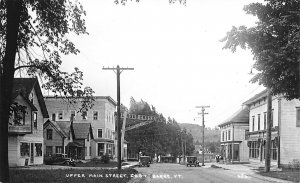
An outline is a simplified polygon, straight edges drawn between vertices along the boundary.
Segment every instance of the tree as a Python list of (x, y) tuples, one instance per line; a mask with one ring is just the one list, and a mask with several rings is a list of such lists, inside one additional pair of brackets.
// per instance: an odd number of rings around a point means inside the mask
[(245, 48), (249, 48), (254, 56), (255, 64), (254, 62), (253, 68), (260, 72), (254, 76), (251, 81), (256, 82), (272, 89), (272, 94), (274, 95), (281, 94), (288, 99), (300, 98), (299, 81), (300, 61), (299, 57), (300, 49), (299, 50), (300, 42), (300, 11), (299, 13), (300, 4), (298, 0), (265, 0), (265, 4), (259, 3), (253, 3), (243, 7), (247, 14), (251, 14), (255, 16), (259, 19), (256, 26), (248, 28), (244, 26), (236, 27), (232, 27), (231, 31), (227, 33), (226, 37), (220, 41), (226, 42), (224, 49), (231, 49), (234, 53), (237, 47)]
[(79, 53), (75, 46), (67, 37), (68, 33), (83, 34), (87, 34), (84, 19), (85, 12), (79, 2), (74, 2), (66, 0), (59, 1), (35, 0), (0, 0), (0, 46), (0, 120), (0, 163), (0, 182), (9, 182), (8, 155), (8, 124), (10, 111), (12, 103), (12, 96), (13, 80), (15, 72), (20, 69), (25, 69), (29, 76), (39, 75), (46, 82), (42, 87), (51, 91), (56, 95), (64, 95), (71, 103), (74, 98), (82, 100), (82, 108), (86, 108), (91, 107), (93, 99), (92, 95), (94, 91), (89, 87), (82, 88), (82, 79), (83, 73), (76, 67), (73, 73), (69, 74), (60, 70), (60, 66), (62, 62), (60, 54), (66, 55)]

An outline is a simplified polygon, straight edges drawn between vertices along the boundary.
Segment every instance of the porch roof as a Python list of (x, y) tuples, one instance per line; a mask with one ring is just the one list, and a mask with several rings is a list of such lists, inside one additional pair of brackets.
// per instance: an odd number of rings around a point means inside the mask
[(82, 147), (84, 147), (84, 142), (83, 142), (73, 141), (75, 142), (70, 142), (66, 145), (69, 146)]
[(114, 140), (102, 138), (98, 139), (94, 139), (95, 142), (103, 142), (114, 143)]

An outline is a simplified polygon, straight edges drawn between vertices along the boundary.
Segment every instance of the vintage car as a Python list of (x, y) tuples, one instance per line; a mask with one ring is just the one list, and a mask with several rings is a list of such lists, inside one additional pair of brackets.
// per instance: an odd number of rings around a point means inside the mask
[(44, 157), (44, 160), (45, 164), (50, 165), (68, 165), (75, 166), (76, 164), (74, 160), (70, 158), (68, 158), (66, 154), (57, 153), (47, 157)]
[(150, 167), (148, 166), (150, 166), (151, 160), (150, 156), (140, 156), (139, 163), (139, 167), (144, 166)]
[(198, 161), (196, 156), (188, 156), (186, 157), (187, 159), (187, 167), (190, 166), (195, 166), (196, 168), (196, 166), (200, 167), (200, 162)]

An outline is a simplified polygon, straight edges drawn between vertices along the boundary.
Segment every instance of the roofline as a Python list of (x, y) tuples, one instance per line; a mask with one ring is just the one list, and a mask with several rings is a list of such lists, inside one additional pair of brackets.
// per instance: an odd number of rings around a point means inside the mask
[[(30, 88), (30, 93), (33, 90), (35, 90), (39, 105), (40, 105), (41, 113), (42, 111), (43, 118), (49, 118), (48, 110), (47, 109), (44, 99), (38, 79), (35, 77), (30, 78), (30, 77), (28, 78), (14, 78), (14, 81), (12, 82), (15, 82), (15, 80), (24, 79), (29, 79), (34, 81), (33, 86), (32, 84), (32, 88)], [(26, 98), (25, 96), (22, 97)]]
[(250, 105), (252, 103), (257, 101), (258, 100), (267, 96), (267, 91), (269, 90), (266, 89), (258, 93), (246, 101), (241, 104), (246, 105)]
[[(111, 102), (114, 106), (117, 106), (117, 104), (114, 99), (113, 99), (109, 96), (93, 96), (94, 99), (106, 99)], [(44, 96), (45, 99), (53, 99), (60, 98), (58, 99), (63, 98), (67, 98), (64, 96)], [(84, 97), (78, 97), (78, 99), (82, 98)]]
[(41, 89), (41, 87), (40, 86), (37, 78), (35, 78), (36, 80), (33, 87), (35, 88), (33, 89), (35, 89), (39, 104), (44, 118), (49, 118), (48, 110), (47, 109), (44, 99)]
[(249, 125), (249, 122), (238, 122), (234, 121), (236, 122), (229, 121), (218, 125), (218, 127), (220, 127), (232, 124), (245, 124)]
[(48, 119), (44, 124), (43, 129), (44, 129), (49, 125), (50, 125), (60, 134), (61, 134), (62, 137), (66, 138), (66, 137), (58, 128), (57, 130), (56, 126), (52, 123), (53, 122)]

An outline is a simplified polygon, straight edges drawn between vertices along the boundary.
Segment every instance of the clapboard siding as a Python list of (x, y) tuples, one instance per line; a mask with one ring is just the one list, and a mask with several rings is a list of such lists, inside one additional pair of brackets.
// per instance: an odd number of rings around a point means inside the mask
[(281, 149), (280, 147), (281, 155), (281, 162), (283, 165), (287, 164), (293, 160), (293, 159), (297, 159), (300, 160), (300, 127), (296, 127), (296, 107), (300, 107), (300, 102), (299, 100), (295, 100), (289, 101), (282, 99), (281, 118), (281, 129), (280, 127), (281, 133), (280, 131), (281, 137)]
[(20, 159), (16, 157), (20, 157), (18, 155), (18, 144), (17, 137), (15, 136), (9, 136), (8, 139), (8, 154), (9, 162), (10, 166), (17, 166), (17, 160)]

